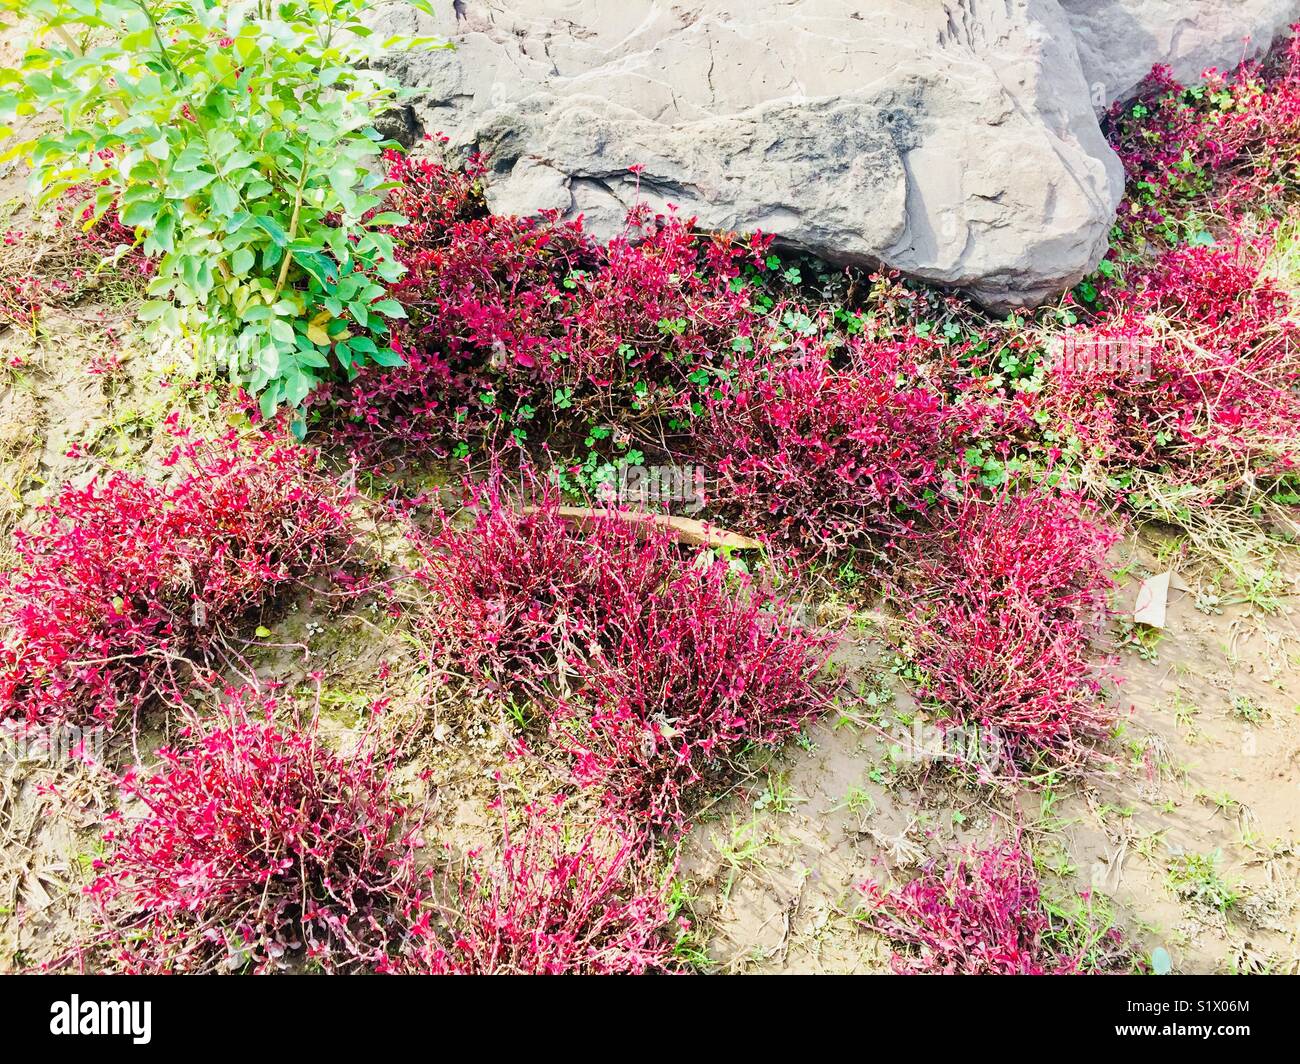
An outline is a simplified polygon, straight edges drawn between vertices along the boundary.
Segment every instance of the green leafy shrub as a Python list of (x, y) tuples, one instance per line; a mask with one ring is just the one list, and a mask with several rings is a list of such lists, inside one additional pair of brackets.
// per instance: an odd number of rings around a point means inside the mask
[[(377, 162), (385, 145), (372, 119), (397, 98), (398, 86), (366, 63), (379, 49), (435, 45), (431, 38), (377, 39), (363, 21), (372, 0), (259, 0), (255, 3), (189, 0), (0, 0), (0, 7), (34, 23), (34, 35), (17, 70), (0, 70), (0, 123), (46, 111), (59, 115), (58, 125), (12, 146), (5, 157), (27, 156), (44, 202), (80, 185), (93, 189), (91, 222), (113, 210), (159, 264), (140, 315), (153, 333), (193, 339), (199, 352), (256, 396), (267, 414), (283, 403), (296, 407), (324, 377), (355, 374), (366, 363), (395, 364), (401, 361), (388, 344), (386, 319), (404, 315), (386, 289), (404, 273), (384, 228), (404, 220), (380, 209), (386, 188)], [(426, 11), (429, 0), (408, 0)]]

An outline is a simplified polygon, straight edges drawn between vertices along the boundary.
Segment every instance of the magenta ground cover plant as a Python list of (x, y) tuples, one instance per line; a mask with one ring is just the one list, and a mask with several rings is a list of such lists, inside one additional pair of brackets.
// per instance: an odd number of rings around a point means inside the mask
[(1107, 119), (1109, 139), (1124, 164), (1128, 180), (1127, 196), (1118, 217), (1125, 233), (1144, 240), (1154, 237), (1174, 243), (1188, 235), (1189, 212), (1233, 220), (1247, 211), (1276, 209), (1298, 190), (1293, 148), (1300, 136), (1300, 36), (1292, 35), (1261, 61), (1245, 63), (1234, 72), (1206, 71), (1200, 85), (1181, 86), (1166, 67), (1157, 67), (1135, 100), (1115, 104)]
[(871, 881), (860, 886), (868, 902), (863, 923), (889, 938), (895, 947), (891, 965), (898, 974), (960, 975), (1062, 975), (1124, 970), (1131, 966), (1120, 933), (1111, 927), (1095, 925), (1088, 909), (1072, 913), (1047, 905), (1041, 895), (1039, 880), (1027, 853), (1016, 843), (1004, 843), (970, 851), (944, 867), (933, 861), (901, 889), (886, 891)]
[(871, 881), (861, 886), (869, 905), (863, 921), (908, 952), (895, 952), (892, 958), (893, 969), (900, 974), (1033, 975), (1052, 974), (1061, 962), (1047, 952), (1042, 940), (1048, 921), (1041, 907), (1037, 877), (1020, 847), (1008, 844), (974, 852), (942, 870), (933, 863), (898, 891), (884, 891)]
[(750, 745), (776, 745), (825, 708), (830, 694), (818, 675), (834, 643), (829, 636), (798, 627), (788, 604), (708, 555), (689, 556), (669, 535), (610, 516), (576, 529), (561, 516), (555, 492), (547, 490), (531, 513), (513, 509), (498, 492), (480, 492), (476, 524), (470, 529), (448, 528), (427, 545), (419, 578), (431, 592), (427, 633), (434, 652), (470, 683), (532, 699), (550, 725), (550, 740), (572, 758), (579, 781), (604, 787), (617, 806), (657, 826), (678, 825), (689, 815), (686, 792)]
[(1294, 207), (1300, 184), (1292, 148), (1300, 131), (1300, 38), (1292, 37), (1262, 61), (1245, 64), (1232, 75), (1210, 70), (1200, 85), (1183, 86), (1158, 67), (1137, 99), (1114, 107), (1107, 121), (1109, 135), (1128, 172), (1127, 196), (1119, 211), (1117, 238), (1098, 275), (1079, 289), (1084, 342), (1095, 337), (1122, 355), (1119, 366), (1053, 368), (1037, 407), (1063, 434), (1075, 434), (1088, 461), (1097, 462), (1123, 485), (1127, 469), (1156, 472), (1172, 486), (1203, 486), (1210, 497), (1222, 497), (1243, 487), (1250, 490), (1294, 469), (1300, 449), (1295, 427), (1300, 409), (1296, 394), (1298, 328), (1294, 295), (1266, 269), (1278, 241), (1293, 239), (1280, 224)]
[(901, 640), (921, 697), (939, 709), (944, 721), (991, 730), (1010, 759), (1002, 771), (1030, 765), (1041, 754), (1056, 764), (1081, 764), (1090, 758), (1093, 744), (1107, 736), (1112, 722), (1094, 660), (1093, 640), (1101, 635), (1109, 615), (1106, 555), (1117, 536), (1082, 513), (1079, 499), (1047, 490), (986, 492), (968, 483), (957, 500), (946, 500), (933, 514), (936, 531), (920, 557), (893, 586), (891, 593), (907, 617)]
[(159, 693), (175, 695), (195, 678), (187, 658), (218, 648), (235, 623), (252, 617), (278, 595), (317, 575), (340, 574), (351, 556), (352, 529), (345, 509), (351, 494), (336, 481), (317, 472), (314, 452), (267, 435), (244, 441), (234, 431), (208, 442), (177, 430), (177, 443), (166, 464), (176, 472), (170, 483), (120, 471), (95, 477), (83, 486), (67, 484), (40, 510), (37, 525), (14, 534), (19, 566), (0, 577), (0, 718), (112, 722), (120, 713)]
[(953, 452), (952, 439), (958, 421), (940, 390), (918, 378), (918, 365), (904, 344), (855, 342), (836, 368), (823, 348), (780, 357), (766, 353), (743, 364), (728, 388), (708, 404), (708, 418), (698, 437), (717, 474), (716, 502), (795, 545), (825, 550), (861, 542), (867, 534), (906, 534), (932, 502)]
[(665, 875), (657, 874), (638, 838), (607, 816), (591, 829), (574, 832), (553, 809), (533, 808), (519, 831), (507, 831), (500, 857), (492, 862), (475, 850), (453, 864), (444, 900), (423, 913), (395, 970), (423, 974), (643, 974), (676, 971)]
[(749, 335), (754, 317), (748, 294), (734, 282), (745, 262), (761, 261), (768, 239), (702, 235), (678, 216), (654, 217), (642, 208), (629, 215), (629, 233), (602, 246), (588, 238), (579, 222), (559, 222), (552, 211), (524, 218), (488, 215), (477, 183), (482, 164), (474, 160), (463, 173), (428, 159), (390, 158), (394, 208), (413, 221), (393, 232), (407, 273), (392, 291), (410, 314), (395, 336), (406, 366), (366, 373), (332, 400), (347, 419), (381, 439), (436, 440), (503, 422), (522, 433), (536, 414), (570, 419), (607, 408), (611, 400), (643, 415), (688, 409), (690, 394), (711, 384), (736, 342)]
[(110, 211), (92, 224), (93, 207), (87, 205), (91, 192), (82, 186), (67, 190), (53, 206), (56, 214), (54, 247), (42, 247), (36, 263), (32, 263), (33, 242), (28, 231), (12, 228), (0, 233), (0, 324), (11, 323), (25, 329), (35, 329), (43, 307), (74, 301), (101, 270), (137, 281), (151, 277), (157, 265), (136, 246), (134, 229), (123, 226), (115, 211)]
[(123, 817), (105, 837), (106, 855), (95, 863), (97, 878), (89, 888), (106, 929), (95, 944), (106, 969), (128, 973), (274, 972), (295, 966), (338, 972), (379, 969), (404, 938), (406, 913), (419, 901), (421, 880), (417, 870), (418, 826), (390, 791), (390, 779), (402, 756), (402, 747), (381, 736), (378, 717), (371, 720), (346, 755), (332, 751), (317, 732), (314, 719), (300, 729), (275, 720), (275, 701), (249, 689), (227, 691), (225, 702), (181, 734), (181, 746), (161, 750), (158, 769), (140, 775), (133, 769), (122, 780), (123, 797), (144, 809), (142, 817)]
[(739, 772), (738, 757), (752, 748), (781, 746), (828, 708), (831, 685), (818, 677), (833, 647), (834, 638), (799, 627), (785, 602), (716, 562), (705, 568), (691, 566), (676, 573), (651, 597), (626, 602), (611, 616), (605, 639), (578, 668), (580, 683), (576, 694), (554, 704), (555, 740), (573, 753), (578, 779), (602, 785), (613, 808), (632, 811), (657, 828), (678, 828), (690, 819), (701, 783), (721, 781)]
[(431, 622), (425, 629), (436, 657), (448, 661), (471, 682), (535, 697), (563, 689), (579, 660), (600, 642), (621, 604), (650, 597), (680, 562), (669, 539), (663, 534), (639, 535), (631, 524), (613, 518), (598, 522), (592, 533), (583, 535), (559, 515), (554, 491), (544, 491), (542, 504), (529, 512), (502, 494), (499, 477), (474, 493), (476, 516), (470, 529), (449, 526), (429, 540), (413, 540), (424, 560), (415, 577), (430, 592)]
[(1300, 399), (1293, 386), (1300, 368), (1300, 325), (1291, 296), (1263, 272), (1269, 241), (1260, 238), (1230, 246), (1196, 246), (1168, 250), (1149, 266), (1128, 268), (1124, 285), (1105, 292), (1106, 314), (1084, 339), (1125, 356), (1115, 365), (1066, 365), (1053, 370), (1038, 404), (1063, 431), (1077, 435), (1089, 459), (1098, 460), (1109, 470), (1136, 469), (1160, 470), (1175, 484), (1217, 485), (1225, 493), (1247, 482), (1292, 471), (1300, 458)]

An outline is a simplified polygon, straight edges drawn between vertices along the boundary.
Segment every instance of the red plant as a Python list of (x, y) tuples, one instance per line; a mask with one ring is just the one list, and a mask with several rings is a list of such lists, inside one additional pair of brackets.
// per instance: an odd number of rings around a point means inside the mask
[(899, 891), (883, 891), (871, 881), (860, 886), (870, 904), (863, 921), (910, 952), (893, 954), (892, 965), (898, 974), (1028, 975), (1093, 973), (1125, 967), (1122, 936), (1114, 929), (1092, 930), (1086, 949), (1062, 952), (1043, 901), (1032, 863), (1018, 845), (1007, 843), (972, 852), (940, 872), (933, 862)]
[(893, 581), (893, 593), (907, 613), (906, 649), (923, 698), (940, 708), (947, 724), (973, 725), (989, 731), (1016, 767), (1043, 755), (1057, 763), (1078, 763), (1091, 757), (1091, 744), (1109, 734), (1111, 717), (1090, 658), (1090, 641), (1102, 631), (1108, 612), (1106, 555), (1117, 536), (1084, 516), (1079, 499), (1041, 489), (1025, 495), (1006, 490), (988, 500), (969, 484), (961, 496), (933, 514), (936, 532), (926, 551), (902, 580)]
[(1262, 271), (1277, 225), (1300, 188), (1300, 174), (1292, 147), (1300, 133), (1300, 36), (1292, 36), (1261, 61), (1244, 64), (1233, 74), (1207, 70), (1202, 84), (1185, 88), (1158, 66), (1136, 100), (1114, 106), (1108, 120), (1110, 139), (1128, 171), (1128, 196), (1119, 213), (1124, 240), (1112, 253), (1088, 307), (1097, 336), (1120, 339), (1132, 355), (1118, 371), (1052, 373), (1042, 408), (1112, 473), (1129, 467), (1158, 472), (1174, 485), (1204, 485), (1217, 496), (1295, 468), (1300, 451), (1295, 432), (1300, 405), (1294, 386), (1300, 333), (1293, 298)]
[(774, 528), (780, 537), (825, 551), (861, 539), (865, 534), (905, 531), (928, 506), (940, 484), (940, 471), (951, 455), (955, 420), (941, 392), (917, 377), (917, 367), (901, 345), (855, 344), (845, 369), (834, 369), (821, 351), (776, 361), (766, 354), (743, 365), (732, 388), (709, 405), (709, 419), (698, 437), (716, 466), (718, 503), (734, 507), (749, 523)]
[(379, 433), (411, 442), (444, 439), (457, 410), (491, 392), (497, 379), (525, 378), (540, 358), (548, 367), (557, 305), (566, 301), (561, 282), (572, 271), (589, 265), (593, 251), (577, 224), (563, 225), (548, 216), (526, 219), (488, 215), (476, 182), (481, 169), (474, 163), (465, 171), (391, 152), (389, 177), (397, 183), (390, 205), (411, 221), (392, 232), (406, 272), (391, 292), (407, 309), (408, 319), (394, 330), (394, 347), (403, 357), (406, 365), (383, 371), (365, 371), (347, 388), (332, 396), (340, 411), (371, 435)]
[(1075, 359), (1053, 370), (1038, 404), (1059, 428), (1080, 438), (1089, 456), (1109, 469), (1134, 468), (1164, 471), (1175, 483), (1217, 484), (1225, 492), (1251, 480), (1290, 471), (1300, 462), (1300, 397), (1293, 386), (1300, 368), (1300, 326), (1291, 297), (1261, 271), (1266, 247), (1242, 241), (1235, 247), (1189, 247), (1167, 251), (1149, 266), (1128, 270), (1125, 286), (1107, 292), (1103, 316), (1089, 333), (1067, 335), (1066, 342), (1096, 348), (1109, 357)]
[(269, 604), (277, 594), (313, 576), (338, 571), (352, 536), (345, 508), (350, 495), (334, 481), (315, 473), (312, 451), (264, 436), (244, 443), (232, 432), (215, 441), (181, 438), (167, 462), (186, 471), (170, 485), (133, 475), (116, 472), (82, 486), (66, 485), (42, 511), (35, 529), (14, 534), (19, 568), (0, 577), (0, 718), (96, 720), (107, 723), (152, 695), (170, 692), (191, 676), (174, 674), (189, 654), (201, 657), (229, 633), (232, 625)]
[(184, 748), (161, 750), (159, 770), (140, 779), (132, 769), (121, 781), (125, 796), (144, 805), (144, 816), (106, 833), (107, 855), (94, 863), (99, 876), (89, 888), (105, 926), (100, 943), (107, 951), (106, 968), (126, 973), (272, 972), (305, 963), (331, 973), (381, 968), (406, 933), (405, 914), (419, 901), (418, 830), (391, 796), (388, 783), (401, 749), (381, 738), (376, 717), (347, 755), (334, 754), (319, 738), (314, 721), (302, 730), (276, 724), (273, 701), (245, 688), (232, 692), (211, 719), (183, 732)]
[(575, 842), (559, 817), (533, 809), (520, 835), (507, 834), (500, 860), (488, 864), (477, 851), (471, 852), (455, 872), (454, 896), (434, 911), (426, 910), (415, 926), (405, 954), (394, 970), (432, 974), (642, 974), (675, 971), (665, 882), (657, 878), (638, 840), (607, 818)]
[(469, 415), (510, 416), (563, 390), (566, 408), (576, 413), (617, 391), (620, 401), (667, 409), (681, 403), (680, 390), (721, 362), (737, 338), (749, 334), (751, 317), (748, 294), (731, 283), (743, 261), (761, 253), (769, 241), (757, 236), (748, 242), (699, 235), (677, 216), (652, 218), (642, 209), (629, 218), (629, 234), (601, 247), (586, 237), (580, 222), (560, 222), (553, 211), (526, 218), (488, 215), (477, 188), (478, 162), (462, 173), (427, 159), (390, 158), (390, 175), (398, 184), (391, 206), (413, 220), (393, 232), (406, 273), (393, 291), (410, 315), (395, 336), (407, 365), (386, 372), (365, 372), (334, 402), (352, 421), (406, 440), (439, 438)]
[[(44, 271), (30, 272), (31, 260), (0, 261), (0, 324), (10, 323), (32, 329), (43, 306), (74, 301), (101, 268), (110, 268), (122, 276), (150, 277), (156, 268), (155, 262), (137, 248), (134, 230), (122, 225), (116, 212), (111, 210), (87, 228), (94, 215), (94, 206), (86, 203), (94, 191), (84, 186), (76, 186), (65, 191), (53, 206), (58, 218), (53, 227), (66, 236), (46, 259)], [(3, 233), (3, 244), (7, 247), (23, 247), (27, 235), (24, 231), (11, 229)]]
[[(691, 222), (675, 215), (653, 218), (646, 211), (632, 212), (627, 234), (609, 242), (598, 268), (578, 279), (563, 327), (563, 353), (557, 367), (559, 382), (576, 391), (592, 384), (603, 388), (643, 379), (666, 391), (669, 407), (676, 405), (675, 392), (723, 367), (734, 345), (747, 339), (755, 322), (748, 291), (733, 283), (743, 262), (761, 256), (769, 241), (760, 235), (746, 241), (733, 237), (710, 237), (693, 231)], [(657, 396), (648, 392), (638, 397), (641, 410), (652, 404)]]
[(492, 685), (538, 696), (565, 683), (579, 660), (605, 637), (606, 628), (624, 605), (650, 597), (680, 562), (665, 534), (639, 535), (635, 526), (612, 517), (599, 521), (588, 535), (580, 534), (560, 516), (554, 492), (545, 492), (542, 505), (528, 512), (513, 507), (494, 485), (476, 492), (476, 519), (469, 530), (450, 526), (429, 540), (412, 540), (425, 561), (415, 575), (431, 595), (431, 622), (426, 629), (435, 657), (444, 658), (475, 682), (485, 679)]
[(723, 563), (686, 557), (668, 535), (610, 516), (576, 530), (560, 516), (555, 495), (549, 491), (532, 513), (515, 512), (497, 494), (483, 493), (474, 529), (448, 529), (427, 545), (421, 579), (432, 592), (428, 636), (436, 654), (447, 658), (471, 683), (486, 675), (490, 685), (539, 698), (552, 723), (552, 740), (572, 756), (579, 780), (604, 786), (621, 806), (661, 827), (684, 820), (683, 792), (749, 744), (773, 745), (787, 739), (826, 705), (827, 694), (815, 676), (831, 650), (831, 639), (792, 624), (787, 604), (729, 571)]
[(1119, 212), (1120, 225), (1136, 235), (1156, 231), (1173, 238), (1191, 210), (1237, 218), (1250, 205), (1274, 203), (1296, 190), (1298, 179), (1292, 147), (1300, 136), (1300, 36), (1293, 36), (1259, 63), (1246, 63), (1233, 74), (1207, 70), (1202, 84), (1189, 88), (1178, 84), (1167, 67), (1157, 67), (1135, 100), (1116, 104), (1108, 117), (1109, 138), (1127, 171), (1129, 193)]
[(650, 597), (622, 602), (609, 616), (604, 640), (578, 668), (580, 683), (576, 696), (559, 702), (553, 714), (555, 739), (574, 754), (578, 779), (601, 784), (615, 808), (631, 811), (657, 828), (678, 828), (691, 816), (691, 800), (699, 783), (735, 771), (732, 760), (751, 746), (776, 747), (826, 710), (830, 691), (817, 677), (832, 649), (833, 640), (798, 626), (784, 601), (715, 564), (681, 569)]

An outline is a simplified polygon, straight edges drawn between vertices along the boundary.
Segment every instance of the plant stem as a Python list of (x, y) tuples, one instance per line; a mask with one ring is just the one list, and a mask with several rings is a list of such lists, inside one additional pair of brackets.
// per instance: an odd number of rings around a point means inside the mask
[(82, 57), (84, 54), (80, 48), (72, 38), (62, 26), (53, 26), (51, 28), (54, 33), (68, 48), (78, 58)]
[[(295, 239), (300, 216), (303, 199), (303, 194), (309, 166), (308, 149), (304, 144), (302, 164), (295, 194), (295, 202), (288, 235), (290, 243)], [(274, 295), (273, 302), (278, 298), (286, 283), (293, 256), (292, 252), (286, 249), (285, 254), (278, 277)]]
[(140, 8), (147, 18), (158, 46), (159, 57), (171, 73), (174, 87), (178, 89), (182, 86), (184, 80), (173, 61), (162, 37), (158, 23), (151, 8), (145, 0), (135, 0), (136, 6)]

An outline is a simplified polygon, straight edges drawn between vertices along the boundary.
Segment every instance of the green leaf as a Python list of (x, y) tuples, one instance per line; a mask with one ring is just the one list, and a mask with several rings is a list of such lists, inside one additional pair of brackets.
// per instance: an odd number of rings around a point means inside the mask
[(278, 247), (284, 248), (289, 242), (287, 235), (283, 229), (270, 217), (260, 214), (253, 214), (253, 220), (258, 225), (268, 234)]
[(177, 198), (187, 198), (202, 189), (215, 180), (215, 175), (207, 171), (196, 169), (182, 175), (181, 179), (172, 186), (172, 190), (178, 194)]
[(179, 173), (184, 173), (197, 170), (206, 160), (206, 151), (202, 144), (194, 143), (185, 147), (177, 156), (172, 165), (172, 171)]
[(305, 399), (312, 389), (312, 383), (310, 379), (295, 367), (286, 374), (284, 388), (285, 399), (292, 406), (298, 406)]
[(327, 369), (329, 365), (329, 359), (314, 346), (305, 349), (300, 345), (298, 351), (298, 360), (301, 365), (322, 369)]
[(328, 290), (332, 287), (331, 277), (337, 278), (337, 272), (333, 265), (323, 256), (308, 252), (303, 252), (296, 255), (296, 259), (317, 281)]
[(155, 219), (161, 203), (156, 199), (143, 200), (128, 204), (121, 213), (120, 218), (122, 224), (129, 227), (152, 225)]
[(165, 210), (158, 218), (154, 229), (145, 242), (144, 249), (147, 254), (169, 253), (174, 250), (174, 240), (176, 228), (176, 217), (173, 211)]
[(238, 193), (228, 184), (224, 181), (217, 181), (212, 187), (210, 194), (214, 213), (220, 217), (229, 217), (235, 213), (240, 203)]
[(263, 416), (268, 419), (272, 417), (283, 396), (281, 387), (277, 383), (269, 386), (262, 393), (259, 399), (259, 408)]
[(395, 351), (387, 347), (381, 348), (372, 354), (372, 359), (376, 364), (386, 367), (393, 367), (405, 365), (405, 360)]
[(247, 248), (240, 248), (232, 254), (230, 263), (233, 274), (238, 277), (242, 277), (250, 273), (255, 263), (255, 257), (252, 251)]
[(220, 171), (223, 177), (230, 175), (233, 171), (251, 166), (255, 161), (252, 155), (244, 151), (238, 151), (222, 161)]

